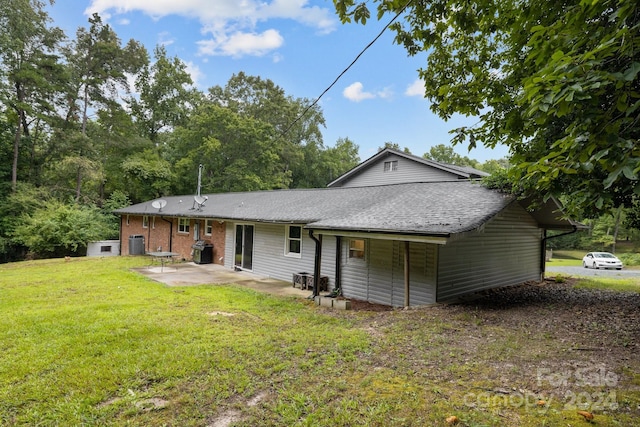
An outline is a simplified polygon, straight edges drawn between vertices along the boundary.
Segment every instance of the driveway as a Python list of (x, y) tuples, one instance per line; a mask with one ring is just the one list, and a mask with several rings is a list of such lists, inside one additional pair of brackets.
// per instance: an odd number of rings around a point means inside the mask
[(546, 273), (547, 276), (559, 273), (576, 277), (592, 277), (596, 276), (600, 277), (619, 278), (635, 278), (640, 277), (640, 269), (625, 269), (619, 270), (611, 269), (609, 270), (585, 268), (581, 266), (546, 266)]

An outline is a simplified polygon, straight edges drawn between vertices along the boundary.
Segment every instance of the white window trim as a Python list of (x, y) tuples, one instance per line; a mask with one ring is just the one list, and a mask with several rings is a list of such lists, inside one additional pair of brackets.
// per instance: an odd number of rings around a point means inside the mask
[(144, 215), (142, 218), (142, 227), (146, 229), (149, 228), (149, 217), (148, 215)]
[[(392, 160), (388, 161), (384, 161), (383, 166), (383, 170), (385, 173), (388, 172), (394, 172), (398, 170), (398, 161), (396, 160)], [(389, 165), (389, 169), (386, 168), (387, 164)]]
[[(188, 218), (178, 218), (178, 233), (181, 234), (189, 234), (190, 232), (190, 219)], [(181, 222), (184, 222), (182, 221), (186, 221), (186, 225), (187, 229), (186, 231), (182, 230), (181, 229)]]
[[(302, 225), (286, 225), (285, 228), (285, 239), (284, 256), (294, 258), (302, 258), (303, 243), (302, 234)], [(289, 252), (289, 244), (290, 240), (300, 240), (300, 253)], [(289, 234), (291, 227), (300, 227), (300, 238), (290, 238)]]
[[(213, 228), (213, 220), (209, 219), (205, 219), (204, 228), (204, 235), (209, 236), (213, 235), (212, 234)], [(207, 230), (210, 229), (209, 231)]]

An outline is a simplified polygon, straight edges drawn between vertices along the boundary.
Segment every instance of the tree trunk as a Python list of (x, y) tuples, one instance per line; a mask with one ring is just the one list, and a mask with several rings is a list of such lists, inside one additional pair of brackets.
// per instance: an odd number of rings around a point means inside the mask
[(612, 253), (616, 254), (615, 253), (616, 249), (616, 244), (620, 225), (621, 219), (621, 214), (624, 207), (625, 206), (620, 206), (617, 211), (616, 214), (616, 218), (614, 231), (613, 236)]
[(26, 122), (26, 115), (24, 109), (17, 106), (22, 104), (24, 97), (22, 87), (20, 83), (15, 83), (16, 95), (18, 103), (14, 107), (18, 116), (18, 120), (16, 132), (14, 138), (14, 149), (12, 167), (12, 191), (16, 192), (17, 184), (17, 175), (19, 155), (20, 145), (21, 140), (24, 130), (24, 135), (28, 136), (28, 126)]
[[(84, 93), (83, 118), (82, 116), (82, 129), (81, 129), (83, 140), (86, 136), (86, 130), (88, 117), (87, 114), (89, 98), (88, 93), (88, 86), (89, 85), (85, 84)], [(79, 166), (77, 171), (76, 184), (76, 202), (80, 202), (82, 179), (82, 168), (83, 167)], [(82, 149), (79, 154), (80, 158), (82, 158)]]
[(12, 169), (12, 191), (15, 192), (17, 187), (17, 174), (19, 154), (20, 142), (22, 134), (22, 127), (21, 123), (18, 123), (16, 131), (14, 138), (14, 147)]

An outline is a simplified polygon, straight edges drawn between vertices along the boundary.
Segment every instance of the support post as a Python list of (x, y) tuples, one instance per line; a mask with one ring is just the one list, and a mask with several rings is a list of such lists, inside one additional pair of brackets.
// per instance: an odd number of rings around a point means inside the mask
[(311, 239), (315, 241), (316, 245), (315, 250), (314, 275), (314, 283), (313, 296), (315, 299), (319, 294), (319, 289), (321, 273), (321, 263), (322, 241), (322, 234), (318, 237), (314, 236), (313, 230), (309, 230), (309, 235)]
[(409, 297), (410, 289), (410, 242), (406, 241), (404, 243), (404, 307), (406, 308), (410, 306), (410, 295)]

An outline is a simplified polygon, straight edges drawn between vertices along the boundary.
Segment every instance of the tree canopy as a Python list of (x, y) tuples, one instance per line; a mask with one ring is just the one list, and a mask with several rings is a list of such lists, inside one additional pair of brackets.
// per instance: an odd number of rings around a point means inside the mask
[(472, 147), (482, 143), (489, 148), (501, 143), (509, 146), (512, 157), (511, 177), (522, 194), (566, 195), (568, 212), (595, 215), (622, 205), (629, 206), (640, 194), (640, 145), (638, 141), (640, 130), (640, 7), (637, 2), (622, 0), (562, 0), (553, 2), (544, 0), (482, 0), (471, 2), (457, 0), (411, 1), (374, 0), (370, 3), (353, 0), (333, 0), (341, 21), (365, 24), (371, 15), (370, 7), (376, 7), (377, 18), (399, 17), (390, 27), (396, 33), (395, 42), (403, 46), (410, 55), (426, 54), (426, 64), (418, 71), (425, 84), (425, 95), (432, 103), (432, 110), (445, 120), (455, 113), (480, 117), (479, 126), (456, 129), (453, 143), (465, 143)]
[[(341, 138), (332, 146), (325, 146), (321, 131), (326, 122), (318, 105), (306, 110), (312, 102), (288, 94), (273, 81), (241, 72), (231, 76), (227, 84), (202, 91), (194, 86), (186, 65), (179, 57), (169, 57), (164, 46), (156, 46), (151, 59), (146, 48), (134, 39), (123, 43), (112, 27), (95, 14), (70, 38), (52, 23), (45, 9), (48, 2), (37, 0), (0, 1), (0, 214), (0, 259), (6, 261), (30, 251), (37, 256), (64, 255), (78, 252), (89, 240), (112, 237), (114, 229), (109, 210), (114, 207), (114, 200), (137, 202), (167, 195), (194, 193), (200, 164), (204, 170), (202, 192), (240, 191), (323, 186), (359, 163), (358, 147), (347, 138)], [(134, 81), (136, 94), (129, 93), (129, 84)]]

